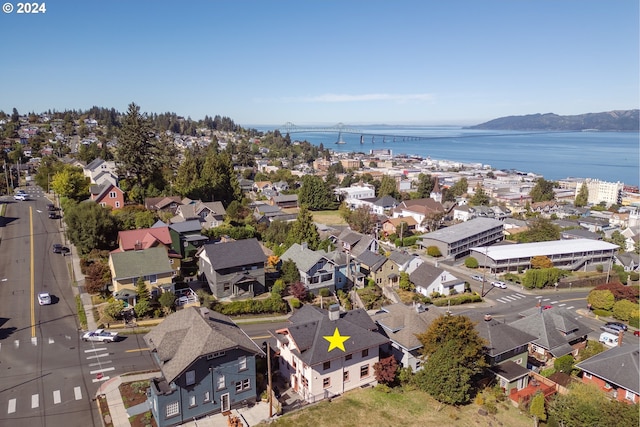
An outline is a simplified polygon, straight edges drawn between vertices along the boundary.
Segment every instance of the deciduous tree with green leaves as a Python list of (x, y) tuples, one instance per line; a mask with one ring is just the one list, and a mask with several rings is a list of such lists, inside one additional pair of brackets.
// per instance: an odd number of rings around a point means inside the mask
[(66, 166), (64, 168), (53, 175), (50, 185), (51, 187), (59, 196), (68, 198), (76, 201), (80, 201), (89, 197), (89, 189), (90, 183), (88, 178), (84, 174), (80, 167)]
[(415, 377), (416, 383), (419, 387), (430, 394), (438, 401), (449, 404), (463, 404), (469, 402), (474, 392), (474, 378), (481, 373), (486, 365), (484, 353), (485, 342), (478, 334), (472, 321), (467, 316), (459, 316), (443, 315), (436, 319), (425, 332), (417, 335), (418, 340), (422, 343), (423, 347), (421, 351), (422, 356), (427, 359), (423, 369), (417, 373)]
[(587, 297), (587, 301), (593, 309), (598, 309), (610, 311), (613, 307), (615, 300), (614, 296), (612, 292), (608, 290), (592, 290)]
[(306, 243), (311, 250), (316, 250), (320, 242), (320, 239), (318, 231), (313, 221), (313, 216), (306, 205), (302, 205), (298, 213), (296, 220), (292, 226), (287, 242), (289, 246), (295, 243), (301, 244)]
[(547, 417), (547, 414), (545, 406), (545, 401), (544, 394), (540, 392), (537, 392), (532, 399), (529, 409), (529, 414), (533, 417), (534, 421), (534, 426), (537, 427), (539, 426), (539, 421), (546, 421)]
[(588, 189), (586, 183), (587, 182), (583, 182), (578, 193), (575, 198), (574, 205), (577, 207), (583, 207), (587, 205), (588, 203)]
[(553, 190), (557, 185), (557, 183), (552, 181), (548, 181), (542, 178), (537, 180), (535, 185), (530, 192), (531, 199), (534, 203), (538, 202), (549, 201), (554, 200), (555, 194)]
[(81, 254), (88, 254), (92, 249), (107, 250), (112, 250), (116, 248), (117, 235), (119, 230), (117, 220), (110, 214), (110, 210), (99, 205), (94, 202), (90, 201), (89, 202), (77, 203), (69, 202), (65, 204), (65, 213), (64, 220), (67, 226), (67, 234), (69, 238)]

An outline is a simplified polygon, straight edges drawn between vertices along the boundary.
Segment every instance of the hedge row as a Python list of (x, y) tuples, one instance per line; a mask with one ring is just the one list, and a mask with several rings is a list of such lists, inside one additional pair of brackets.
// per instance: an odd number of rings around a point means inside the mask
[(440, 307), (449, 305), (459, 305), (469, 303), (481, 302), (482, 298), (479, 294), (475, 293), (471, 294), (462, 294), (454, 297), (448, 298), (439, 298), (433, 300), (433, 304)]

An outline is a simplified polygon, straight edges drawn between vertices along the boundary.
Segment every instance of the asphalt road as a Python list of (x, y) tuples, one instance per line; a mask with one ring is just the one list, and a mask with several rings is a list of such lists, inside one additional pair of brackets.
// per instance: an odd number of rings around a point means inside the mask
[[(38, 187), (27, 187), (26, 191), (32, 193), (29, 202), (8, 200), (2, 224), (2, 233), (0, 265), (0, 425), (68, 426), (73, 418), (73, 425), (100, 426), (98, 412), (92, 399), (94, 386), (91, 380), (83, 375), (82, 366), (84, 362), (73, 294), (70, 284), (67, 259), (61, 255), (52, 253), (52, 244), (61, 242), (58, 220), (48, 219), (47, 203)], [(52, 305), (39, 306), (37, 300), (38, 292), (49, 292), (52, 296)]]

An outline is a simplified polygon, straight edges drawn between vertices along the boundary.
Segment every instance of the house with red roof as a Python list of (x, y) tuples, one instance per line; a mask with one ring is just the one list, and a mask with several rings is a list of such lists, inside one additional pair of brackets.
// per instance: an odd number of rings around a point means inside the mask
[(111, 252), (116, 253), (130, 251), (138, 251), (161, 246), (166, 249), (172, 269), (179, 274), (181, 263), (181, 254), (173, 248), (173, 241), (170, 230), (168, 226), (159, 226), (157, 227), (120, 231), (118, 234), (118, 248)]

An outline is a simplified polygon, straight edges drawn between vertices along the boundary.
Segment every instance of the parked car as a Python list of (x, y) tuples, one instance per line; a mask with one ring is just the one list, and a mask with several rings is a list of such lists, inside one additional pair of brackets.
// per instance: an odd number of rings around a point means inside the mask
[(89, 331), (85, 333), (82, 337), (83, 341), (96, 341), (105, 343), (117, 341), (118, 337), (118, 333), (114, 332), (106, 331), (102, 329), (98, 329), (94, 331)]
[(48, 218), (51, 219), (58, 219), (58, 214), (56, 212), (52, 211), (51, 210), (48, 214)]
[(493, 281), (495, 282), (491, 282), (491, 285), (495, 287), (497, 287), (503, 289), (507, 289), (507, 287), (506, 283), (499, 281)]
[(542, 307), (544, 308), (542, 309), (546, 310), (550, 309), (554, 306), (550, 305), (546, 305)]
[(621, 331), (625, 331), (628, 329), (627, 325), (623, 324), (619, 322), (607, 322), (604, 326), (603, 328), (614, 330), (617, 332)]
[(639, 336), (640, 338), (640, 330), (635, 330), (633, 333), (634, 336)]
[(57, 210), (54, 204), (48, 204), (47, 207), (48, 211), (53, 211)]
[(479, 275), (473, 275), (472, 274), (471, 279), (482, 282), (483, 280), (483, 276)]
[(27, 195), (22, 193), (19, 193), (14, 195), (14, 199), (17, 200), (24, 201), (28, 200), (28, 196)]
[(50, 305), (51, 303), (51, 297), (49, 293), (44, 292), (38, 294), (38, 301), (39, 305)]
[(70, 252), (69, 248), (66, 247), (61, 245), (62, 244), (54, 244), (53, 247), (53, 253), (57, 253), (65, 255)]

